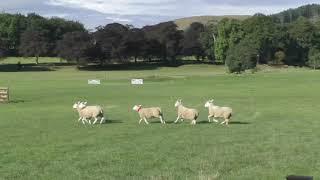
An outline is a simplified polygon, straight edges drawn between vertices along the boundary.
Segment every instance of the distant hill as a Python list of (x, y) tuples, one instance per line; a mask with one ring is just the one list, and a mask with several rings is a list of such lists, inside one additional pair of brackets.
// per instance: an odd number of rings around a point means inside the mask
[(292, 9), (289, 9), (279, 13), (272, 15), (271, 16), (279, 21), (279, 22), (284, 23), (290, 23), (296, 20), (301, 16), (310, 19), (311, 21), (315, 21), (320, 19), (320, 4), (309, 4), (311, 5), (307, 5)]
[[(309, 19), (312, 21), (315, 21), (320, 20), (320, 4), (311, 4), (309, 5), (305, 5), (297, 8), (293, 8), (274, 14), (270, 16), (274, 18), (274, 19), (281, 23), (288, 23), (292, 22), (296, 20), (301, 16)], [(252, 17), (248, 15), (227, 15), (223, 16), (200, 16), (188, 17), (175, 20), (174, 21), (177, 25), (179, 29), (184, 30), (190, 26), (193, 22), (199, 22), (203, 24), (207, 24), (209, 22), (215, 22), (217, 23), (224, 18), (229, 18), (233, 19), (244, 20), (250, 17)]]
[(174, 21), (177, 25), (179, 29), (183, 30), (187, 28), (194, 22), (199, 22), (203, 24), (207, 24), (209, 22), (218, 22), (224, 18), (237, 19), (242, 20), (246, 19), (250, 17), (249, 15), (226, 15), (224, 16), (200, 16), (188, 17), (175, 20)]

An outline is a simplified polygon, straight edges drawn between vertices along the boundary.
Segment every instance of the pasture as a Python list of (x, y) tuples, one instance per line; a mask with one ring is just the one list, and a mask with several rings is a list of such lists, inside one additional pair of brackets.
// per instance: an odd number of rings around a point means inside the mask
[[(224, 74), (224, 67), (209, 65), (189, 65), (176, 68), (165, 67), (152, 69), (105, 71), (80, 71), (72, 66), (62, 66), (51, 71), (0, 72), (0, 86), (10, 86), (11, 104), (0, 104), (0, 134), (0, 179), (143, 179), (186, 179), (261, 180), (285, 179), (285, 175), (294, 174), (320, 176), (320, 130), (319, 114), (320, 84), (320, 72), (293, 68), (253, 74), (236, 75)], [(103, 106), (109, 123), (94, 126), (84, 125), (78, 122), (78, 114), (72, 108), (73, 103), (79, 100), (87, 100), (89, 104), (98, 104)], [(228, 127), (214, 123), (208, 123), (207, 118), (208, 113), (204, 106), (205, 101), (213, 97), (218, 105), (226, 105), (232, 107), (235, 113)], [(150, 125), (138, 124), (138, 113), (131, 110), (134, 104), (141, 104), (145, 106), (161, 106), (167, 125), (161, 125), (158, 119), (151, 121)], [(197, 108), (201, 113), (196, 126), (192, 126), (189, 121), (172, 125), (176, 117), (174, 102), (181, 97), (185, 106)], [(145, 78), (144, 86), (133, 86), (129, 84), (131, 78)], [(102, 79), (102, 86), (87, 85), (87, 79)]]

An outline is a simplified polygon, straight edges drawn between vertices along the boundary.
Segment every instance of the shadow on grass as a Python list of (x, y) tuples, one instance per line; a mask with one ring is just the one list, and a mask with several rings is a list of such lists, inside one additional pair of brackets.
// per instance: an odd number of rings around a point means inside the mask
[(107, 119), (104, 124), (112, 124), (123, 123), (123, 121), (119, 120), (113, 120)]
[(18, 69), (17, 65), (13, 64), (3, 64), (5, 65), (0, 65), (0, 72), (30, 72), (35, 71), (33, 72), (44, 71), (55, 71), (56, 68), (53, 68), (49, 66), (44, 66), (32, 64), (27, 64), (22, 66), (20, 70)]
[[(198, 121), (197, 124), (215, 124), (214, 122), (208, 122), (208, 121)], [(216, 124), (218, 124), (216, 123)]]
[(183, 65), (194, 64), (198, 64), (217, 65), (211, 62), (199, 61), (198, 61), (178, 60), (174, 62), (157, 61), (147, 62), (141, 62), (133, 63), (129, 62), (117, 64), (106, 64), (102, 66), (98, 64), (94, 64), (78, 67), (79, 70), (88, 71), (111, 71), (130, 70), (134, 71), (141, 70), (155, 70), (162, 67), (179, 67)]
[[(232, 124), (245, 125), (250, 124), (252, 124), (248, 122), (234, 121), (229, 121), (229, 125)], [(200, 121), (196, 123), (199, 124), (208, 124), (221, 125), (219, 124), (223, 121), (217, 122), (212, 122), (204, 121)]]
[[(149, 70), (154, 70), (158, 69), (162, 67), (171, 67), (171, 66), (163, 64), (164, 63), (149, 63), (151, 64), (143, 63), (127, 63), (125, 64), (110, 64), (102, 66), (98, 65), (90, 65), (79, 67), (78, 68), (79, 70), (86, 71), (117, 71), (126, 70), (130, 71)], [(174, 66), (172, 67), (177, 67), (181, 65), (176, 65), (178, 66)]]
[(234, 121), (230, 121), (229, 124), (236, 124), (243, 125), (252, 124), (248, 122)]
[(10, 100), (9, 103), (17, 104), (18, 103), (25, 103), (27, 101), (23, 100)]

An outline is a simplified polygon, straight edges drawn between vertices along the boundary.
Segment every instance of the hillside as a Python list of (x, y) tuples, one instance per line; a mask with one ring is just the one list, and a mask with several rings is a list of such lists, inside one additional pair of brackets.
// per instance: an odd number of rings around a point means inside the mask
[(247, 15), (226, 15), (224, 16), (196, 16), (183, 18), (175, 20), (173, 21), (178, 25), (179, 29), (183, 30), (190, 26), (193, 22), (199, 22), (203, 24), (206, 24), (211, 21), (214, 22), (218, 22), (224, 18), (228, 18), (235, 19), (243, 20), (251, 16)]
[(311, 5), (307, 5), (292, 9), (289, 9), (273, 15), (272, 16), (280, 22), (283, 23), (289, 23), (294, 21), (300, 17), (302, 17), (301, 16), (309, 19), (312, 21), (316, 21), (320, 19), (320, 4), (309, 4)]

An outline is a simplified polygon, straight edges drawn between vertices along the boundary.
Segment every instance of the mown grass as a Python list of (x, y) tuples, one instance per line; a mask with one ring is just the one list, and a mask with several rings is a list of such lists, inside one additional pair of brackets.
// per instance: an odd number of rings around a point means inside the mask
[[(30, 72), (0, 72), (0, 86), (10, 86), (12, 103), (0, 105), (0, 127), (1, 131), (0, 142), (0, 179), (148, 179), (224, 179), (228, 180), (273, 179), (284, 179), (287, 174), (295, 174), (320, 176), (319, 141), (320, 136), (318, 114), (320, 106), (318, 102), (320, 86), (319, 79), (320, 72), (294, 69), (264, 73), (237, 75), (224, 74), (224, 67), (208, 65), (190, 65), (177, 68), (161, 68), (150, 70), (112, 71), (78, 71), (75, 67), (69, 66), (52, 71)], [(105, 109), (109, 122), (103, 125), (85, 126), (77, 122), (77, 113), (73, 111), (72, 104), (79, 100), (87, 100), (91, 104), (101, 104)], [(234, 110), (233, 124), (227, 127), (212, 123), (207, 123), (207, 110), (202, 106), (208, 98), (215, 98), (218, 105), (230, 105)], [(167, 125), (162, 125), (155, 119), (150, 125), (138, 124), (138, 115), (130, 109), (135, 104), (162, 107)], [(173, 105), (177, 98), (182, 98), (185, 105), (201, 110), (198, 125), (192, 126), (188, 121), (178, 124), (170, 124), (176, 117), (176, 111)], [(132, 77), (145, 79), (145, 86), (133, 86), (128, 83)], [(86, 85), (87, 79), (100, 78), (103, 84), (99, 86)]]

